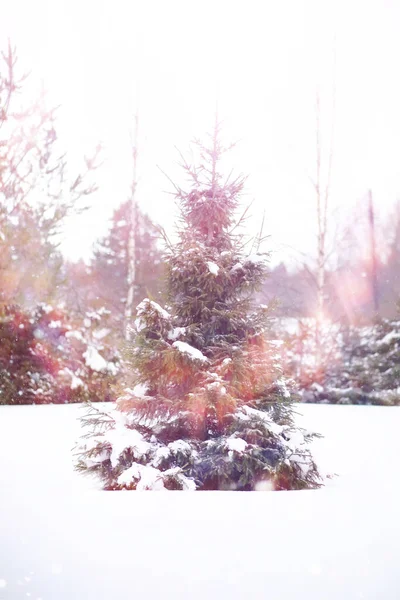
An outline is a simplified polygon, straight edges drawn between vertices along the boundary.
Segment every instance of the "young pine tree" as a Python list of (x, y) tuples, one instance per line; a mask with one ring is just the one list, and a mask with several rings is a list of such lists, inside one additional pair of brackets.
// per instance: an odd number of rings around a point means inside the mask
[(166, 258), (168, 273), (168, 305), (165, 309), (147, 298), (138, 305), (132, 364), (133, 389), (127, 389), (114, 410), (102, 411), (92, 407), (83, 421), (91, 430), (78, 450), (77, 469), (87, 473), (96, 473), (102, 480), (106, 489), (153, 489), (212, 490), (297, 489), (319, 487), (319, 475), (306, 444), (312, 436), (294, 426), (290, 404), (290, 392), (283, 378), (272, 347), (263, 335), (267, 325), (267, 308), (253, 305), (252, 297), (266, 275), (266, 255), (261, 253), (245, 255), (243, 237), (233, 232), (235, 215), (244, 183), (243, 177), (224, 180), (219, 172), (220, 160), (224, 150), (219, 141), (219, 128), (217, 124), (209, 147), (199, 144), (202, 165), (198, 168), (183, 164), (192, 184), (190, 191), (176, 190), (181, 209), (180, 242), (170, 248)]

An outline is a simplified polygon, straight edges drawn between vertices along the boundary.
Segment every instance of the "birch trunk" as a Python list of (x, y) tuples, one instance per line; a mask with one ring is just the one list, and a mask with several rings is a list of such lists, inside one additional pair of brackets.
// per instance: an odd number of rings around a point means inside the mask
[(129, 203), (129, 231), (127, 255), (128, 266), (127, 283), (128, 287), (125, 310), (125, 338), (128, 342), (131, 338), (131, 323), (133, 311), (134, 298), (135, 294), (137, 251), (136, 243), (138, 230), (138, 214), (136, 196), (137, 181), (138, 129), (138, 113), (135, 114), (135, 126), (133, 148), (133, 175), (131, 191), (131, 195)]
[(368, 193), (369, 204), (368, 211), (370, 234), (370, 241), (371, 263), (371, 282), (373, 301), (374, 312), (374, 316), (377, 317), (379, 313), (379, 287), (378, 289), (377, 262), (376, 242), (375, 233), (375, 222), (374, 209), (372, 196), (372, 192), (370, 189)]

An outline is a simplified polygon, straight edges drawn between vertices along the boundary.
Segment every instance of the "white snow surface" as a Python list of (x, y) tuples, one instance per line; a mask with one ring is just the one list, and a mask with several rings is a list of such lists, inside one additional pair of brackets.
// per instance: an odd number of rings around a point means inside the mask
[(186, 329), (185, 327), (175, 327), (175, 328), (168, 332), (168, 339), (172, 340), (176, 340), (180, 337), (185, 335)]
[(243, 600), (377, 600), (399, 600), (400, 520), (397, 513), (400, 500), (400, 471), (395, 460), (400, 454), (400, 407), (296, 405), (299, 424), (326, 436), (312, 443), (314, 455), (323, 472), (338, 473), (322, 490), (293, 492), (210, 492), (187, 494), (181, 492), (149, 493), (100, 491), (97, 481), (83, 477), (73, 471), (71, 449), (80, 432), (78, 417), (86, 412), (77, 405), (0, 406), (0, 600), (21, 600), (28, 597), (37, 600), (103, 600), (131, 598), (185, 600)]
[(144, 298), (137, 307), (137, 313), (138, 315), (143, 312), (144, 312), (150, 307), (159, 314), (162, 318), (166, 319), (170, 319), (170, 314), (158, 304), (158, 303), (147, 298)]
[(143, 318), (139, 317), (137, 317), (134, 322), (135, 327), (137, 332), (139, 332), (143, 330), (146, 326), (146, 324)]
[(187, 355), (194, 359), (204, 362), (208, 362), (208, 360), (201, 351), (197, 349), (185, 342), (180, 341), (176, 341), (171, 345), (182, 353)]
[(158, 313), (159, 317), (166, 320), (170, 318), (170, 314), (158, 304), (158, 303), (147, 298), (145, 298), (138, 304), (136, 310), (137, 314), (137, 318), (135, 320), (135, 327), (138, 332), (142, 331), (146, 326), (146, 321), (143, 315), (150, 309)]
[(138, 398), (145, 398), (148, 391), (148, 385), (144, 383), (140, 383), (135, 385), (132, 391), (133, 395), (137, 397)]
[(120, 475), (118, 479), (119, 484), (125, 484), (129, 485), (134, 480), (139, 480), (137, 487), (137, 491), (142, 491), (150, 489), (153, 491), (160, 491), (165, 489), (161, 472), (156, 468), (149, 466), (144, 466), (138, 463), (134, 463)]
[(107, 336), (107, 335), (112, 331), (108, 328), (103, 327), (103, 328), (96, 330), (94, 330), (92, 335), (96, 340), (100, 340)]
[(85, 385), (82, 380), (81, 378), (76, 376), (75, 373), (71, 373), (71, 390), (75, 390), (80, 387), (85, 387)]
[(226, 447), (231, 451), (233, 451), (239, 453), (243, 453), (247, 446), (247, 442), (241, 438), (233, 437), (231, 437), (226, 440)]
[[(282, 378), (281, 378), (276, 381), (276, 382), (284, 398), (290, 398), (291, 395), (289, 389), (287, 388), (287, 384), (285, 380)], [(279, 359), (279, 355), (277, 358)]]
[(177, 440), (168, 444), (168, 448), (173, 452), (190, 452), (191, 448), (190, 444), (187, 442), (183, 440)]
[(231, 274), (232, 273), (235, 272), (239, 270), (243, 269), (243, 267), (242, 263), (238, 262), (230, 269)]
[(62, 327), (62, 324), (60, 320), (56, 321), (51, 321), (48, 326), (50, 328), (58, 328)]
[(219, 266), (215, 263), (211, 261), (208, 261), (207, 264), (208, 269), (210, 273), (216, 276), (218, 275), (219, 271)]
[(66, 372), (71, 377), (71, 381), (70, 386), (71, 390), (77, 389), (77, 388), (81, 387), (85, 387), (85, 384), (80, 377), (79, 377), (69, 369), (65, 367), (64, 372)]
[(220, 395), (225, 395), (227, 391), (225, 386), (223, 385), (221, 381), (215, 381), (206, 385), (206, 388), (209, 390), (213, 390), (217, 392), (219, 392)]
[(71, 330), (73, 331), (67, 331), (65, 335), (66, 338), (73, 338), (85, 343), (85, 340), (81, 332), (79, 331)]
[(93, 346), (88, 346), (87, 350), (82, 354), (85, 359), (86, 365), (90, 367), (93, 371), (103, 371), (107, 369), (108, 364), (106, 360), (100, 355), (97, 349)]
[(124, 450), (130, 448), (136, 458), (140, 458), (151, 450), (151, 444), (143, 439), (142, 434), (135, 430), (126, 428), (123, 424), (121, 427), (118, 423), (117, 427), (106, 432), (104, 436), (98, 439), (110, 442), (112, 449), (110, 460), (113, 467), (117, 466), (119, 457)]
[(246, 263), (259, 264), (265, 264), (268, 260), (268, 255), (264, 254), (260, 253), (262, 254), (252, 254), (246, 257), (245, 261), (245, 265)]
[(393, 340), (400, 339), (400, 332), (392, 331), (389, 332), (389, 333), (384, 336), (381, 340), (378, 340), (378, 345), (390, 344)]

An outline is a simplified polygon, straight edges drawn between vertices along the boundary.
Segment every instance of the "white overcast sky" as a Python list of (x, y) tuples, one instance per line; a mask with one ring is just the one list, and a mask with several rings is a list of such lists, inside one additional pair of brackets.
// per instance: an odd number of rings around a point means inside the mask
[[(129, 135), (137, 102), (140, 112), (138, 200), (151, 217), (171, 230), (174, 222), (174, 201), (162, 191), (171, 188), (158, 169), (157, 164), (173, 178), (177, 177), (175, 145), (185, 152), (192, 137), (202, 136), (212, 125), (217, 96), (226, 140), (241, 140), (232, 155), (232, 165), (249, 176), (245, 202), (254, 198), (252, 231), (265, 210), (265, 233), (271, 234), (271, 246), (277, 249), (275, 261), (288, 256), (288, 246), (311, 253), (315, 245), (314, 192), (307, 176), (315, 174), (315, 92), (320, 89), (323, 143), (327, 145), (330, 131), (332, 84), (335, 78), (337, 102), (332, 197), (332, 207), (351, 207), (371, 187), (380, 210), (388, 209), (400, 193), (400, 2), (382, 1), (253, 1), (95, 0), (1, 0), (0, 41), (3, 47), (8, 37), (18, 47), (21, 66), (31, 69), (33, 80), (43, 80), (52, 102), (62, 105), (59, 115), (59, 134), (73, 164), (101, 140), (105, 147), (103, 168), (98, 174), (99, 192), (92, 198), (93, 208), (69, 224), (63, 247), (71, 258), (87, 256), (96, 237), (105, 231), (113, 208), (127, 197), (131, 175)], [(332, 66), (336, 47), (336, 69)]]

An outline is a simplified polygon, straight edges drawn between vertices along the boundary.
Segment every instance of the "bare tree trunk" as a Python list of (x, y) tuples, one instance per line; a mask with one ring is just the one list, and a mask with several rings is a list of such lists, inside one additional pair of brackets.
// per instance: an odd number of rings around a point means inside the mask
[(318, 369), (321, 362), (321, 333), (324, 310), (325, 265), (325, 239), (323, 206), (321, 195), (321, 138), (320, 115), (320, 102), (319, 95), (317, 92), (316, 101), (316, 148), (317, 152), (316, 161), (316, 180), (315, 184), (316, 196), (317, 224), (317, 308), (315, 332), (316, 356), (316, 365)]
[(137, 179), (138, 133), (139, 117), (137, 111), (134, 119), (135, 123), (134, 136), (132, 147), (133, 163), (133, 174), (131, 190), (131, 194), (129, 202), (129, 226), (128, 249), (128, 254), (127, 258), (128, 264), (128, 273), (127, 278), (128, 290), (125, 309), (125, 339), (129, 342), (131, 335), (131, 322), (133, 310), (136, 276), (137, 249), (136, 244), (138, 225), (138, 213), (136, 197)]
[(322, 368), (322, 331), (325, 312), (326, 272), (327, 255), (326, 242), (328, 226), (328, 212), (332, 170), (335, 115), (335, 87), (334, 85), (332, 99), (332, 123), (326, 179), (325, 184), (323, 184), (321, 171), (322, 171), (322, 156), (321, 123), (320, 99), (318, 91), (316, 97), (316, 179), (314, 183), (316, 194), (317, 234), (317, 271), (316, 282), (317, 308), (315, 326), (315, 337), (316, 353), (315, 357), (316, 367), (316, 373), (320, 372)]
[(370, 241), (371, 263), (371, 283), (373, 299), (374, 312), (374, 316), (378, 316), (379, 312), (379, 293), (377, 271), (377, 256), (376, 249), (375, 226), (375, 220), (372, 193), (371, 188), (368, 193), (368, 216), (370, 232)]
[(316, 366), (317, 371), (319, 371), (322, 363), (322, 325), (324, 316), (325, 302), (325, 246), (327, 219), (326, 214), (328, 203), (329, 190), (327, 185), (324, 199), (322, 192), (321, 169), (321, 134), (320, 111), (320, 99), (317, 92), (316, 103), (316, 148), (317, 152), (316, 161), (316, 180), (315, 184), (316, 196), (317, 228), (317, 287), (316, 291), (317, 295), (317, 308), (315, 326)]
[(316, 194), (317, 242), (317, 249), (316, 272), (314, 279), (316, 287), (316, 302), (315, 333), (315, 368), (316, 374), (321, 373), (323, 360), (322, 351), (323, 342), (322, 337), (323, 324), (325, 313), (326, 274), (328, 255), (326, 244), (328, 228), (328, 213), (331, 185), (336, 109), (336, 41), (333, 50), (333, 74), (331, 128), (329, 144), (327, 152), (327, 166), (324, 170), (324, 147), (322, 141), (321, 111), (319, 91), (317, 87), (315, 111), (316, 121), (316, 173), (315, 178), (310, 177)]

